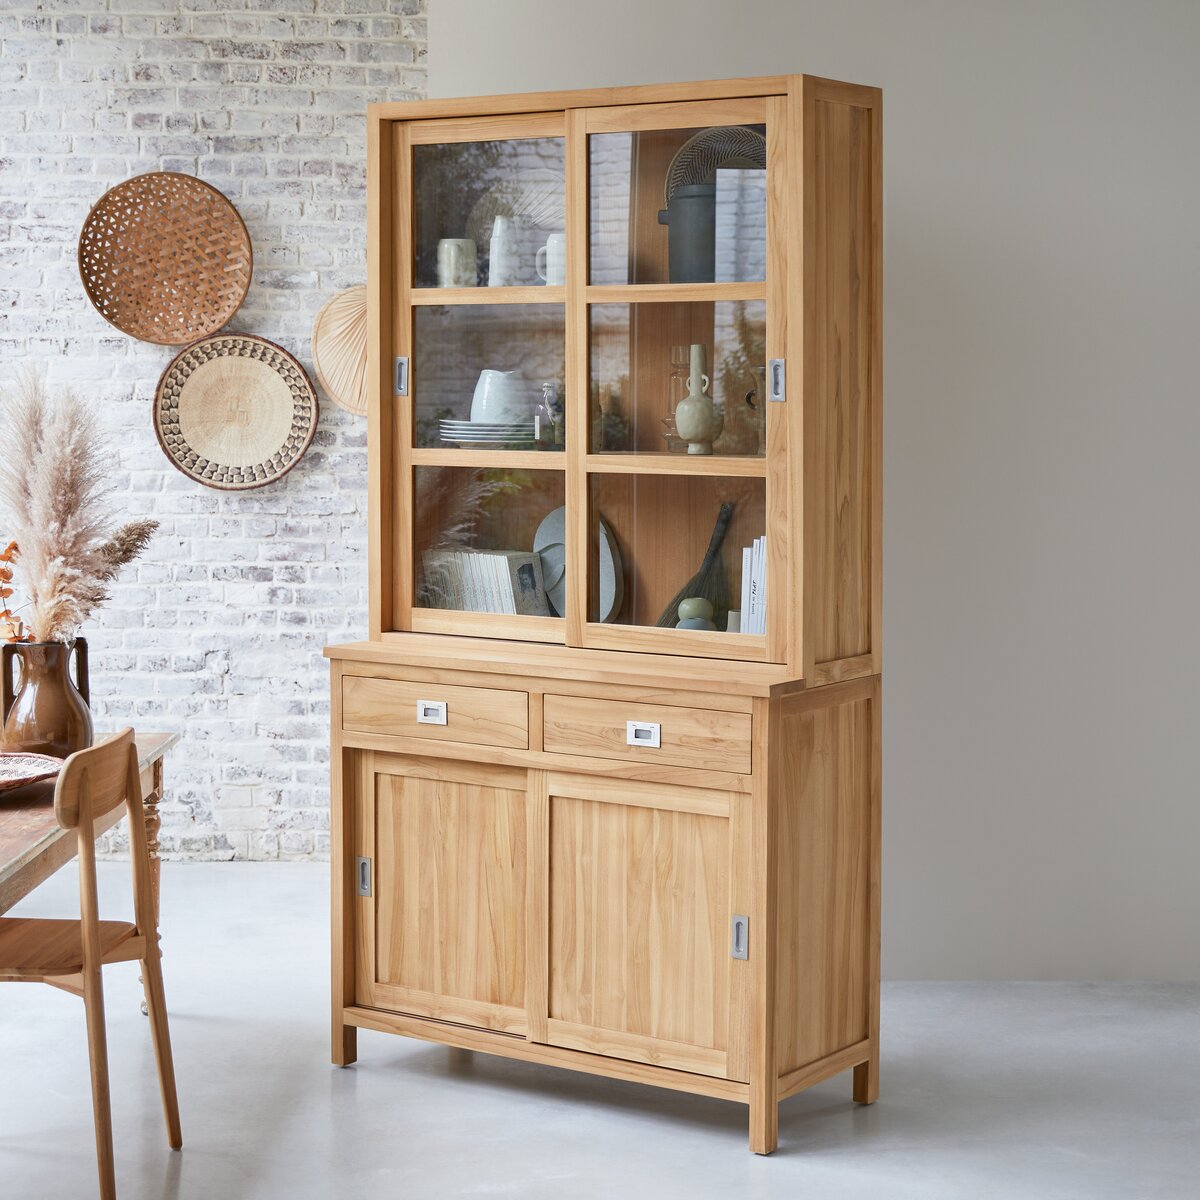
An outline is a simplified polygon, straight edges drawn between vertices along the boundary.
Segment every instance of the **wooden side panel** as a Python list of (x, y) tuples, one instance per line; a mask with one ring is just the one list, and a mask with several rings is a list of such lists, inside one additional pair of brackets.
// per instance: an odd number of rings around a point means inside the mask
[[(429, 778), (380, 772), (375, 775), (375, 828), (376, 996), (403, 1010), (426, 1012), (432, 997), (440, 998), (437, 1017), (506, 1029), (523, 1026), (525, 999), (525, 790), (509, 786), (488, 786), (475, 779)], [(413, 993), (414, 1005), (405, 1005), (405, 993)]]
[[(804, 270), (803, 396), (805, 558), (804, 563), (804, 675), (811, 687), (879, 670), (881, 536), (881, 355), (880, 322), (881, 272), (879, 155), (880, 147), (878, 94), (870, 89), (839, 89), (805, 78), (803, 112)], [(865, 669), (850, 671), (830, 665), (868, 655)]]
[(729, 1021), (729, 817), (558, 795), (552, 785), (550, 798), (549, 877), (549, 1042), (709, 1074), (724, 1074)]
[(877, 805), (877, 738), (878, 680), (844, 684), (818, 695), (823, 705), (810, 693), (797, 701), (783, 701), (778, 721), (779, 737), (769, 748), (772, 777), (781, 780), (776, 811), (777, 893), (776, 1047), (780, 1076), (874, 1036), (877, 1002), (877, 883), (873, 867), (878, 836)]

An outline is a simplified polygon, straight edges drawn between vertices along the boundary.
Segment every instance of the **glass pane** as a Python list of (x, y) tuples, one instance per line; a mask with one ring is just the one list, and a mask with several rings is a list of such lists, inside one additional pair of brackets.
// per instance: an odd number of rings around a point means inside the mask
[(521, 286), (550, 282), (562, 284), (565, 266), (563, 144), (561, 137), (413, 146), (414, 222), (414, 286), (421, 287)]
[[(742, 632), (765, 632), (765, 570), (761, 565), (765, 543), (765, 480), (709, 476), (598, 474), (591, 476), (592, 539), (590, 573), (589, 620), (632, 625), (676, 627), (682, 619), (684, 627), (730, 631), (733, 612), (733, 628)], [(756, 546), (761, 551), (756, 568), (754, 554)], [(695, 601), (679, 610), (682, 599)]]
[(414, 483), (414, 537), (417, 584), (415, 607), (526, 615), (561, 616), (565, 613), (565, 484), (563, 472), (439, 467), (416, 467)]
[[(765, 454), (765, 305), (762, 301), (699, 303), (605, 304), (590, 308), (590, 447), (593, 453), (689, 453), (708, 453), (749, 456)], [(710, 379), (706, 392), (700, 378), (696, 396), (687, 401), (680, 427), (677, 406), (688, 398), (693, 354), (699, 354), (702, 374)]]
[(710, 282), (749, 282), (765, 280), (766, 248), (766, 154), (765, 125), (591, 135), (589, 139), (590, 283), (595, 284)]
[(562, 450), (564, 446), (564, 308), (560, 305), (470, 305), (415, 306), (414, 310), (414, 357), (411, 388), (413, 398), (415, 445), (494, 449)]

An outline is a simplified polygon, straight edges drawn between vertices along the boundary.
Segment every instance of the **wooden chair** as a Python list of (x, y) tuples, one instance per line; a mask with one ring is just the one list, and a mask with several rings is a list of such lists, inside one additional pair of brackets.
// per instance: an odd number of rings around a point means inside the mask
[[(68, 757), (60, 773), (55, 790), (55, 813), (62, 828), (77, 828), (81, 920), (0, 918), (0, 981), (41, 981), (82, 996), (86, 1012), (101, 1200), (116, 1200), (105, 1020), (101, 968), (107, 963), (140, 961), (170, 1147), (180, 1149), (182, 1140), (162, 976), (160, 946), (152, 892), (137, 754), (132, 729), (127, 729), (102, 743)], [(133, 879), (135, 924), (98, 919), (94, 821), (123, 802), (127, 805)]]

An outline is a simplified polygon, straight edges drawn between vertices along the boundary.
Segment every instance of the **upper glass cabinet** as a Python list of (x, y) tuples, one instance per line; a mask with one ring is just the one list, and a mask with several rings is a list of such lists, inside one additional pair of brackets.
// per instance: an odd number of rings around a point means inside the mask
[(767, 182), (765, 125), (749, 124), (677, 129), (657, 129), (591, 134), (588, 144), (590, 259), (590, 282), (595, 285), (757, 282), (766, 279), (766, 232)]
[(418, 288), (500, 288), (563, 284), (565, 280), (564, 140), (560, 137), (532, 137), (501, 140), (465, 141), (413, 145), (412, 164), (413, 208), (413, 285)]

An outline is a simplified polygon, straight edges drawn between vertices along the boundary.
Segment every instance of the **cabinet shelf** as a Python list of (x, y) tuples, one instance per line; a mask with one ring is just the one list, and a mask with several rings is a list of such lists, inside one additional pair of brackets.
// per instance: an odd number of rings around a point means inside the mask
[(767, 461), (764, 457), (674, 454), (666, 452), (631, 452), (616, 454), (591, 454), (586, 457), (586, 467), (589, 472), (608, 474), (680, 475), (765, 478), (767, 474)]
[(589, 304), (666, 302), (683, 303), (729, 301), (765, 301), (767, 297), (766, 282), (654, 284), (588, 285), (585, 290), (586, 299)]
[(559, 286), (536, 286), (429, 288), (413, 287), (409, 293), (410, 303), (415, 306), (478, 305), (513, 304), (565, 304), (566, 288)]
[(560, 451), (482, 450), (455, 448), (413, 448), (411, 452), (411, 460), (414, 466), (439, 466), (508, 469), (565, 470), (567, 455)]

